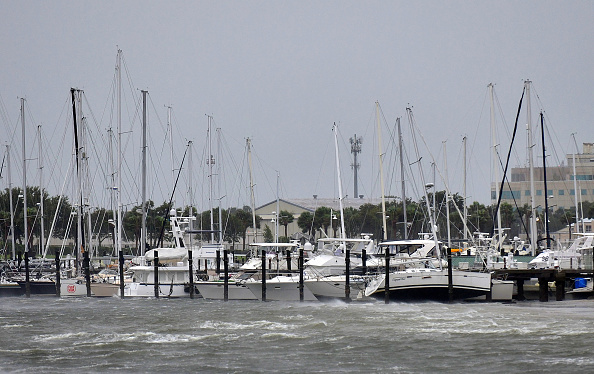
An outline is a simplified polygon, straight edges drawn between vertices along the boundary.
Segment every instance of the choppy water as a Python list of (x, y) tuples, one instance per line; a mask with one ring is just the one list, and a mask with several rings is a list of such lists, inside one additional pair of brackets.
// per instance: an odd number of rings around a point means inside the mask
[(277, 373), (328, 372), (457, 373), (594, 373), (594, 301), (530, 302), (512, 304), (482, 303), (441, 304), (437, 303), (335, 303), (230, 302), (181, 299), (58, 299), (50, 297), (0, 298), (0, 371), (5, 372), (48, 372), (71, 373), (120, 371), (131, 372), (196, 372), (239, 373), (272, 372)]

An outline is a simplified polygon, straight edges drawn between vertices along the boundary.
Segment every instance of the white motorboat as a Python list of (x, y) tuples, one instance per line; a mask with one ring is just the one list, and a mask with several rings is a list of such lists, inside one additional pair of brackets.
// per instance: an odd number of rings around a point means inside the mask
[[(266, 280), (266, 300), (285, 301), (300, 301), (299, 276), (297, 273), (297, 275), (283, 276), (279, 276)], [(258, 299), (262, 299), (262, 281), (251, 280), (246, 282), (245, 284)], [(304, 285), (303, 289), (304, 301), (316, 301), (318, 300), (314, 294)]]

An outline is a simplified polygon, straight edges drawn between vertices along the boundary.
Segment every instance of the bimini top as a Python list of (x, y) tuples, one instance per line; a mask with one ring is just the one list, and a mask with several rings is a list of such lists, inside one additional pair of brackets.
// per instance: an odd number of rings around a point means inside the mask
[(254, 246), (265, 247), (297, 247), (298, 244), (296, 243), (252, 243), (248, 245)]

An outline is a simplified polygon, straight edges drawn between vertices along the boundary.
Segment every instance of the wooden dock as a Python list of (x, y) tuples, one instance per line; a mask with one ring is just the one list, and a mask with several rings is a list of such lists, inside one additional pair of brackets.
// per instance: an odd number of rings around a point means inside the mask
[(539, 288), (539, 301), (544, 302), (549, 301), (549, 282), (555, 282), (555, 300), (560, 301), (565, 299), (566, 282), (580, 278), (592, 278), (594, 275), (594, 271), (590, 269), (494, 269), (493, 278), (512, 280), (516, 283), (517, 289), (517, 300), (525, 300), (524, 286), (524, 282), (534, 278), (538, 278)]

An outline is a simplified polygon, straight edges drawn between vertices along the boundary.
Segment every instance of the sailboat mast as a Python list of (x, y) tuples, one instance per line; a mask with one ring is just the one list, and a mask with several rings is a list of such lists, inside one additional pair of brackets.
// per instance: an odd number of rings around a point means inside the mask
[(468, 233), (467, 222), (468, 215), (467, 202), (467, 189), (466, 191), (467, 183), (467, 138), (465, 135), (463, 138), (463, 196), (463, 203), (464, 205), (463, 210), (464, 240), (468, 240), (468, 236), (467, 231)]
[(337, 135), (338, 131), (338, 127), (335, 122), (333, 128), (334, 134), (335, 152), (336, 158), (337, 176), (337, 180), (339, 196), (339, 204), (341, 224), (341, 238), (343, 241), (343, 245), (346, 249), (345, 234), (344, 216), (343, 207), (343, 201), (342, 203), (343, 198), (341, 178), (339, 157)]
[(255, 211), (255, 196), (254, 192), (253, 173), (252, 159), (251, 150), (251, 139), (247, 137), (246, 141), (248, 156), (249, 175), (250, 181), (250, 198), (252, 214), (252, 221), (254, 237), (253, 242), (257, 242), (256, 214)]
[(82, 194), (81, 161), (80, 143), (79, 145), (81, 131), (77, 122), (77, 118), (79, 118), (80, 112), (80, 106), (77, 111), (77, 96), (78, 90), (71, 88), (71, 92), (73, 116), (74, 138), (74, 142), (76, 162), (76, 172), (77, 183), (76, 181), (77, 201), (78, 199), (76, 210), (77, 221), (76, 242), (76, 249), (75, 253), (76, 257), (76, 264), (77, 274), (80, 274), (81, 268), (80, 259), (81, 251), (84, 250), (83, 243), (82, 210), (82, 203), (83, 205)]
[(209, 169), (208, 180), (209, 178), (209, 199), (210, 219), (211, 239), (211, 243), (215, 244), (214, 243), (214, 235), (213, 198), (213, 170), (214, 158), (212, 152), (212, 135), (211, 126), (212, 116), (207, 115), (208, 119), (208, 127), (207, 131), (208, 143), (208, 157), (207, 162)]
[(379, 162), (380, 174), (381, 192), (382, 218), (383, 232), (382, 237), (385, 242), (387, 239), (387, 224), (386, 219), (385, 196), (385, 191), (383, 169), (383, 156), (381, 137), (380, 115), (379, 108), (379, 103), (380, 102), (376, 101), (376, 114), (377, 120), (378, 142)]
[(575, 140), (575, 133), (570, 134), (572, 135), (576, 148), (576, 149), (572, 156), (573, 177), (574, 187), (574, 192), (575, 214), (575, 232), (579, 234), (579, 212), (577, 188), (577, 179), (576, 172), (575, 155), (578, 151), (577, 144)]
[(121, 57), (122, 51), (118, 49), (117, 58), (117, 112), (118, 152), (117, 150), (118, 158), (118, 169), (117, 173), (118, 179), (116, 194), (117, 198), (117, 218), (116, 222), (117, 226), (117, 232), (116, 245), (117, 251), (116, 255), (122, 251), (122, 204), (121, 199), (122, 177), (122, 134), (121, 111)]
[(40, 253), (43, 251), (45, 239), (44, 236), (44, 203), (43, 180), (43, 162), (42, 143), (42, 139), (41, 124), (38, 127), (38, 147), (39, 151), (38, 160), (39, 178), (40, 200), (39, 204), (40, 208), (40, 237)]
[(277, 170), (276, 192), (276, 202), (275, 223), (275, 243), (278, 243), (279, 220), (280, 211), (279, 190), (279, 186), (280, 174)]
[(531, 254), (533, 257), (536, 253), (537, 239), (536, 214), (534, 174), (533, 153), (533, 148), (534, 146), (531, 125), (531, 106), (530, 87), (531, 81), (527, 80), (525, 82), (527, 105), (527, 142), (530, 178), (530, 189), (531, 205), (530, 230)]
[(141, 90), (143, 102), (143, 113), (142, 136), (142, 186), (141, 184), (142, 192), (142, 210), (141, 233), (141, 239), (140, 254), (141, 258), (144, 258), (146, 250), (146, 234), (147, 202), (146, 196), (147, 182), (146, 170), (147, 156), (147, 121), (146, 96), (149, 91)]
[(541, 126), (542, 144), (543, 166), (544, 192), (545, 190), (545, 213), (544, 217), (545, 221), (545, 228), (547, 240), (547, 248), (551, 249), (550, 248), (550, 239), (549, 224), (548, 199), (549, 199), (547, 183), (546, 164), (546, 150), (545, 146), (544, 123), (544, 117), (542, 111), (540, 113)]
[(401, 129), (400, 116), (397, 119), (397, 126), (399, 142), (399, 155), (400, 161), (401, 183), (402, 196), (403, 216), (403, 239), (407, 240), (408, 233), (407, 210), (406, 203), (407, 205), (406, 198), (406, 188), (404, 167), (403, 156), (403, 143)]
[(219, 193), (218, 202), (218, 207), (219, 239), (219, 245), (222, 246), (223, 242), (222, 207), (222, 190), (221, 186), (222, 158), (221, 135), (221, 129), (217, 128), (217, 154), (218, 160), (217, 173), (218, 195)]
[(22, 144), (23, 173), (23, 204), (24, 208), (23, 212), (24, 222), (24, 251), (28, 254), (29, 250), (28, 241), (28, 233), (27, 210), (27, 201), (26, 178), (26, 160), (27, 162), (25, 145), (26, 147), (25, 135), (25, 120), (24, 105), (25, 99), (21, 98), (21, 109)]
[(443, 141), (444, 162), (445, 166), (445, 174), (446, 196), (446, 211), (447, 229), (448, 247), (451, 248), (451, 238), (450, 217), (450, 212), (449, 205), (450, 197), (449, 184), (448, 171), (447, 162), (446, 141)]
[[(493, 171), (495, 183), (495, 200), (499, 202), (499, 172), (500, 166), (498, 161), (499, 159), (497, 149), (498, 144), (497, 142), (497, 138), (495, 120), (494, 97), (494, 85), (491, 83), (489, 83), (488, 87), (490, 99), (490, 122), (492, 138), (493, 150)], [(496, 213), (497, 226), (498, 240), (500, 240), (502, 235), (501, 216), (499, 208)]]
[(114, 245), (114, 251), (116, 248), (116, 234), (115, 236), (117, 217), (117, 213), (114, 205), (115, 201), (114, 197), (115, 189), (115, 169), (113, 155), (113, 130), (111, 126), (108, 129), (108, 148), (110, 171), (110, 180), (108, 181), (109, 185), (110, 195), (109, 194), (110, 202), (110, 207), (112, 215), (112, 219), (108, 220), (109, 224), (113, 224), (113, 227), (111, 229), (112, 238)]
[[(172, 181), (175, 181), (176, 177), (176, 173), (175, 172), (176, 168), (174, 158), (173, 134), (173, 132), (171, 120), (171, 112), (172, 108), (170, 104), (169, 106), (165, 106), (167, 107), (167, 130), (169, 135), (170, 155), (171, 165), (172, 177)], [(175, 201), (175, 197), (173, 200)]]
[(7, 159), (7, 172), (9, 193), (10, 215), (10, 231), (11, 235), (12, 255), (12, 260), (16, 260), (16, 249), (15, 236), (14, 215), (14, 211), (12, 189), (11, 171), (10, 150), (10, 145), (8, 144), (6, 145)]
[[(406, 108), (407, 112), (412, 135), (415, 152), (415, 157), (416, 157), (419, 170), (419, 174), (424, 188), (423, 189), (426, 204), (429, 205), (428, 189), (422, 167), (420, 154), (419, 152), (415, 134), (413, 114), (411, 108)], [(436, 255), (437, 258), (441, 259), (441, 253), (437, 236), (435, 222), (432, 214), (429, 209), (428, 214), (430, 222), (431, 227), (431, 231), (435, 245)], [(440, 270), (442, 267), (442, 263), (440, 260)]]
[[(188, 179), (189, 183), (188, 187), (189, 215), (189, 229), (192, 230), (194, 229), (194, 215), (193, 211), (194, 207), (193, 182), (193, 175), (192, 171), (193, 165), (193, 142), (191, 139), (188, 143)], [(193, 239), (192, 235), (189, 235), (189, 239), (190, 247), (191, 249), (193, 246)]]

